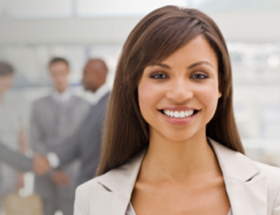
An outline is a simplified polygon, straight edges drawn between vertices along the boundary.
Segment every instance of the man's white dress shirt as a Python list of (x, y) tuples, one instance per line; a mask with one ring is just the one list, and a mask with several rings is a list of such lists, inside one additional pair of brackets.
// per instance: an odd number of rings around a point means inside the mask
[[(92, 103), (93, 105), (97, 104), (104, 95), (110, 91), (110, 87), (106, 83), (103, 85), (95, 92), (94, 97)], [(57, 168), (60, 164), (60, 162), (58, 156), (54, 153), (51, 152), (47, 154), (47, 158), (50, 165), (53, 169)], [(69, 93), (71, 92), (65, 92), (65, 93), (58, 95), (54, 95), (54, 98), (59, 99), (63, 101), (67, 101), (67, 98), (69, 98)]]

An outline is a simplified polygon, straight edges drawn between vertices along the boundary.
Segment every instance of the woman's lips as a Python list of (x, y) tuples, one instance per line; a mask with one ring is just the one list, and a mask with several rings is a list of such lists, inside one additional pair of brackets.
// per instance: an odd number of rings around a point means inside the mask
[(181, 107), (179, 111), (177, 108), (172, 110), (168, 109), (160, 110), (161, 113), (168, 122), (174, 125), (186, 125), (192, 122), (193, 120), (199, 112), (199, 110), (192, 109), (184, 110)]

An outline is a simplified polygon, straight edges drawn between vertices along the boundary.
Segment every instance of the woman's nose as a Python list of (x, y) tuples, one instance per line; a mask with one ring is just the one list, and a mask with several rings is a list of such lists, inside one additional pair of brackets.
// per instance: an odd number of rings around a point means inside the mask
[(193, 91), (190, 83), (187, 81), (180, 78), (180, 79), (172, 81), (172, 84), (171, 84), (169, 89), (166, 94), (167, 98), (172, 100), (177, 103), (183, 103), (187, 101), (193, 97)]

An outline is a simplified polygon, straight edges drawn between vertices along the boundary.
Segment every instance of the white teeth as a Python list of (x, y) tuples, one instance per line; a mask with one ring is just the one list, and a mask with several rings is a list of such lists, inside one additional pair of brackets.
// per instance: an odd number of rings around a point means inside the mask
[(185, 116), (185, 112), (183, 111), (182, 110), (179, 114), (179, 118), (184, 118)]
[(192, 116), (194, 114), (194, 110), (178, 111), (163, 110), (164, 114), (171, 117), (178, 118), (186, 118)]

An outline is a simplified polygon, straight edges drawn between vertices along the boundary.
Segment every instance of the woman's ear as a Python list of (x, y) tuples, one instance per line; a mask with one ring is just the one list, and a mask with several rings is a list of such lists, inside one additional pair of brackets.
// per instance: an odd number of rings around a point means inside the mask
[(219, 90), (219, 99), (222, 95), (222, 94)]

